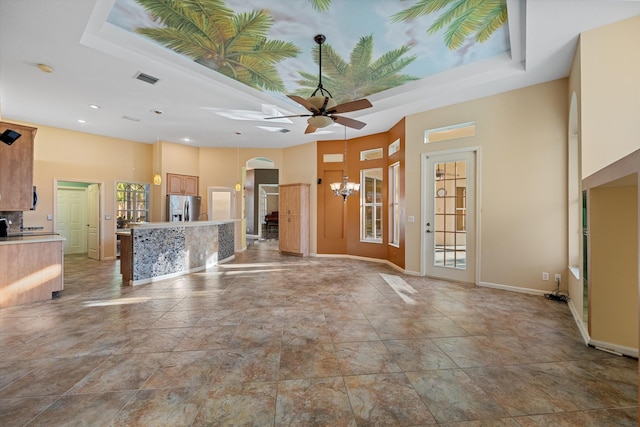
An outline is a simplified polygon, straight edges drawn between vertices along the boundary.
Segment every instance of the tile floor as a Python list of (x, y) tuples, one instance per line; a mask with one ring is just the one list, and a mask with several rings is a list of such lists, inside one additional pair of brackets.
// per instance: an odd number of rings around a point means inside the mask
[(136, 287), (121, 287), (118, 261), (99, 262), (76, 256), (66, 256), (65, 290), (56, 300), (0, 310), (0, 426), (416, 426), (433, 425), (484, 426), (637, 426), (637, 361), (584, 347), (567, 306), (539, 297), (407, 276), (381, 264), (335, 258), (300, 258), (281, 256), (269, 242), (253, 245), (231, 262), (201, 273)]

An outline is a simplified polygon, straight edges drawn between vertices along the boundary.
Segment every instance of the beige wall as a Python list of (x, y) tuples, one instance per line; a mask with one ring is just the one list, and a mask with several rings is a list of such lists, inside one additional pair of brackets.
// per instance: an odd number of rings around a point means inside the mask
[(638, 119), (640, 115), (639, 101), (640, 97), (640, 56), (637, 52), (640, 38), (640, 15), (626, 20), (586, 32), (581, 35), (580, 50), (582, 88), (582, 177), (586, 177), (638, 149), (640, 145), (637, 129)]
[[(607, 182), (607, 176), (616, 179), (630, 171), (638, 171), (638, 164), (633, 165), (634, 160), (621, 161), (640, 148), (640, 141), (637, 136), (638, 102), (640, 98), (640, 54), (620, 54), (637, 51), (637, 42), (640, 38), (640, 16), (582, 33), (573, 61), (569, 81), (567, 104), (568, 109), (571, 94), (575, 93), (578, 101), (578, 146), (580, 188), (587, 189), (592, 186), (594, 180), (601, 184)], [(619, 292), (629, 294), (633, 290), (624, 287), (620, 291), (602, 285), (611, 281), (605, 277), (599, 289), (593, 288), (593, 276), (590, 281), (590, 291), (589, 308), (597, 310), (589, 318), (590, 335), (592, 339), (622, 345), (622, 341), (637, 349), (637, 337), (633, 341), (628, 326), (619, 331), (619, 316), (626, 316), (626, 321), (634, 321), (637, 330), (637, 302), (634, 306), (634, 313), (618, 313), (613, 318), (606, 313), (616, 310), (617, 302), (610, 300)], [(569, 283), (569, 293), (574, 312), (582, 319), (583, 296), (583, 277)], [(597, 239), (590, 242), (589, 256), (599, 252), (605, 255), (618, 253), (616, 244), (606, 239)], [(609, 215), (608, 221), (615, 222), (619, 212), (609, 209), (601, 215)], [(624, 310), (631, 310), (630, 301), (626, 301)], [(637, 288), (638, 284), (637, 273), (632, 285)], [(585, 269), (580, 256), (580, 272)], [(583, 252), (581, 236), (578, 251)], [(597, 190), (591, 196), (598, 198)], [(639, 254), (637, 245), (634, 254)], [(602, 266), (596, 266), (602, 273)], [(635, 266), (639, 262), (636, 255)], [(623, 231), (628, 234), (631, 229)]]
[(590, 311), (591, 339), (634, 349), (638, 349), (638, 186), (616, 187), (603, 186), (591, 189), (590, 194), (589, 215), (590, 263), (589, 279), (590, 287)]
[[(267, 158), (273, 161), (276, 168), (280, 170), (279, 174), (282, 175), (283, 163), (282, 149), (240, 148), (200, 148), (198, 161), (199, 167), (199, 176), (200, 194), (202, 198), (202, 211), (208, 213), (208, 187), (220, 187), (233, 188), (238, 180), (244, 183), (245, 177), (241, 170), (250, 159), (258, 157)], [(236, 225), (235, 231), (236, 237), (236, 250), (246, 249), (246, 217), (244, 201), (241, 193), (236, 192), (236, 217), (240, 220)]]
[[(46, 231), (54, 231), (54, 221), (47, 221), (47, 215), (55, 215), (55, 204), (53, 199), (54, 179), (102, 183), (102, 240), (101, 249), (103, 258), (115, 258), (115, 183), (121, 181), (151, 184), (154, 173), (159, 171), (163, 179), (161, 186), (151, 185), (151, 221), (165, 221), (164, 202), (166, 191), (166, 173), (175, 173), (199, 176), (199, 190), (202, 200), (204, 213), (208, 210), (207, 188), (211, 186), (233, 188), (239, 176), (238, 164), (241, 168), (250, 158), (263, 157), (273, 160), (282, 175), (284, 171), (284, 149), (240, 148), (200, 148), (160, 141), (160, 153), (155, 152), (158, 144), (147, 144), (77, 132), (29, 123), (21, 123), (38, 128), (35, 141), (34, 184), (38, 187), (39, 203), (37, 210), (24, 213), (24, 226), (44, 226)], [(309, 179), (315, 169), (315, 158), (310, 158), (309, 152), (316, 152), (314, 143), (293, 148), (293, 157), (288, 156), (293, 167), (293, 179)], [(239, 217), (242, 212), (242, 199), (238, 196), (236, 211)], [(309, 160), (294, 160), (297, 153)], [(105, 220), (105, 215), (112, 215), (112, 220)], [(160, 163), (161, 167), (157, 168), (155, 163)]]
[[(481, 187), (478, 195), (480, 222), (480, 283), (548, 291), (556, 287), (552, 281), (542, 281), (541, 272), (565, 274), (567, 265), (566, 226), (567, 197), (566, 193), (567, 79), (555, 81), (409, 116), (406, 120), (406, 215), (416, 216), (417, 222), (406, 224), (406, 267), (408, 271), (419, 272), (421, 268), (421, 189), (420, 174), (422, 153), (466, 147), (481, 147), (481, 163), (479, 168)], [(472, 121), (476, 122), (476, 136), (467, 138), (424, 145), (423, 140), (425, 130)]]
[[(102, 238), (101, 253), (103, 258), (115, 258), (115, 183), (119, 181), (142, 183), (150, 183), (153, 176), (151, 164), (152, 152), (152, 145), (72, 131), (35, 124), (23, 123), (38, 128), (35, 141), (34, 156), (34, 185), (38, 187), (39, 201), (37, 210), (24, 212), (24, 226), (44, 226), (47, 231), (54, 231), (54, 221), (47, 221), (47, 215), (55, 215), (56, 211), (54, 196), (54, 180), (64, 180), (100, 183), (102, 212), (101, 222)], [(112, 220), (106, 220), (104, 215), (111, 215)]]
[[(574, 188), (579, 194), (579, 201), (575, 200), (573, 195), (567, 194), (568, 203), (578, 203), (578, 212), (568, 211), (568, 226), (567, 243), (569, 248), (577, 249), (577, 254), (568, 254), (568, 261), (571, 267), (578, 268), (578, 277), (575, 277), (568, 269), (567, 274), (567, 286), (570, 299), (569, 304), (579, 319), (585, 322), (584, 309), (584, 294), (583, 290), (584, 284), (582, 276), (584, 270), (582, 252), (583, 254), (582, 223), (582, 163), (581, 159), (582, 129), (581, 121), (582, 117), (581, 110), (582, 91), (581, 68), (581, 40), (579, 40), (574, 56), (568, 81), (567, 104), (567, 111), (570, 111), (572, 98), (575, 93), (577, 107), (575, 112), (577, 123), (576, 135), (569, 135), (573, 130), (569, 129), (570, 125), (568, 121), (568, 138), (577, 138), (577, 153), (573, 153), (577, 158), (577, 171), (574, 171), (574, 176), (568, 176), (568, 180), (576, 180), (568, 184), (568, 188)], [(577, 257), (577, 265), (572, 262)], [(570, 227), (578, 227), (577, 231)], [(575, 215), (571, 219), (569, 215)], [(572, 243), (569, 239), (575, 239)]]

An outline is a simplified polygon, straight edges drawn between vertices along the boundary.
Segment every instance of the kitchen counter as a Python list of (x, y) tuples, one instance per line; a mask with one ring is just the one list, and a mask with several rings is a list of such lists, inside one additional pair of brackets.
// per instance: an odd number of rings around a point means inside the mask
[(134, 285), (142, 284), (203, 270), (233, 258), (235, 242), (234, 237), (235, 220), (224, 221), (165, 222), (137, 224), (128, 229), (120, 230), (116, 233), (120, 236), (120, 264), (124, 283)]
[(39, 233), (34, 234), (5, 237), (0, 238), (0, 263), (2, 270), (0, 277), (0, 308), (7, 307), (51, 299), (57, 293), (63, 290), (63, 243), (65, 238), (56, 234), (50, 234)]
[(16, 235), (10, 235), (7, 237), (0, 237), (0, 245), (14, 244), (29, 243), (48, 242), (57, 241), (63, 241), (66, 239), (58, 234), (50, 233), (38, 233), (28, 234), (24, 234)]

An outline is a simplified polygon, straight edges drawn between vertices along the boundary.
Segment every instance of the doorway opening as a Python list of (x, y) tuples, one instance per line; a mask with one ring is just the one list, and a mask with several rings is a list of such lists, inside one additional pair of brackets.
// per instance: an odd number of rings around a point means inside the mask
[(262, 219), (261, 227), (258, 228), (259, 233), (258, 240), (269, 240), (278, 238), (279, 212), (278, 213), (279, 199), (279, 189), (278, 185), (266, 184), (259, 184), (259, 207), (258, 218)]

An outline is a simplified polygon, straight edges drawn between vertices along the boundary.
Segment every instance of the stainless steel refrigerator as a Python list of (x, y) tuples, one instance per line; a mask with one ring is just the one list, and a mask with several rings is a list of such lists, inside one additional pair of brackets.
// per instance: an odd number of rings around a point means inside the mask
[(173, 222), (176, 221), (198, 221), (200, 213), (201, 200), (200, 196), (167, 195), (166, 208), (166, 215), (167, 221)]

